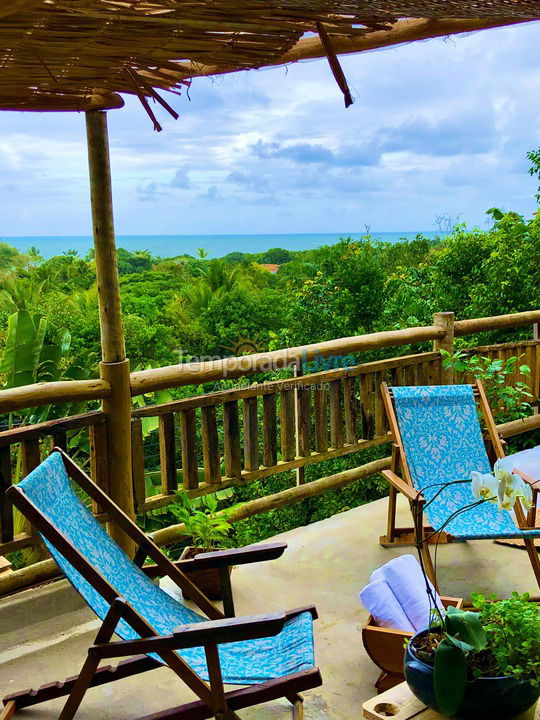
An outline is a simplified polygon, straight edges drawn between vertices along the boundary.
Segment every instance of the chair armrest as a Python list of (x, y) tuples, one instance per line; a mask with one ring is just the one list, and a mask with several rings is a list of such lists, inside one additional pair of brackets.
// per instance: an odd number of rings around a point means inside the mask
[[(282, 555), (287, 547), (285, 541), (260, 545), (256, 545), (232, 549), (201, 553), (190, 559), (175, 561), (174, 565), (181, 570), (200, 570), (210, 568), (218, 568), (276, 559)], [(152, 578), (160, 575), (160, 568), (156, 565), (148, 565), (142, 568), (147, 575)]]
[(241, 641), (278, 635), (284, 627), (287, 617), (284, 613), (267, 614), (207, 621), (178, 627), (174, 629), (173, 634), (165, 636), (156, 636), (132, 640), (93, 645), (88, 651), (90, 655), (101, 659), (118, 657), (170, 650), (174, 650)]
[(189, 567), (203, 568), (210, 567), (226, 567), (234, 565), (239, 565), (275, 559), (283, 555), (288, 543), (281, 542), (260, 545), (256, 545), (239, 548), (229, 549), (209, 552), (197, 554), (194, 558), (179, 562), (182, 563), (189, 563)]
[(399, 491), (403, 493), (411, 502), (416, 502), (424, 500), (423, 495), (410, 486), (391, 470), (383, 470), (381, 473), (390, 484)]

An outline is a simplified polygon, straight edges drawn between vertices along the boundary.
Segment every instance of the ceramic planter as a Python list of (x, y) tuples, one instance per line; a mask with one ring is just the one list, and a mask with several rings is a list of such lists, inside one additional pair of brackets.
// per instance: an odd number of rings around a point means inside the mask
[[(540, 688), (535, 688), (526, 680), (519, 681), (512, 677), (503, 676), (491, 678), (476, 678), (467, 682), (464, 699), (454, 718), (458, 720), (512, 720), (534, 706), (540, 696)], [(413, 694), (423, 703), (439, 713), (435, 697), (433, 681), (434, 668), (418, 658), (411, 643), (409, 643), (404, 657), (404, 672), (405, 678)], [(413, 637), (425, 635), (425, 630)]]

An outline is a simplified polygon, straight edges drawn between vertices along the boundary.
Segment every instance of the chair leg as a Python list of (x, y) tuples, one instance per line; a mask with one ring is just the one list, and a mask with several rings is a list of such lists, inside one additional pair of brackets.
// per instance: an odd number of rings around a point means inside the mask
[(527, 552), (529, 556), (534, 574), (537, 582), (540, 588), (540, 560), (539, 553), (536, 547), (535, 548), (534, 540), (529, 538), (524, 541)]
[(89, 654), (78, 677), (59, 716), (58, 720), (72, 720), (80, 705), (85, 694), (89, 687), (100, 662), (98, 658), (93, 658)]
[(416, 544), (420, 554), (420, 558), (423, 566), (423, 570), (435, 588), (438, 593), (439, 589), (429, 547), (429, 543), (426, 540), (426, 532), (424, 527), (423, 510), (422, 512), (423, 505), (411, 503), (411, 510), (415, 527)]
[(389, 489), (388, 506), (387, 533), (387, 539), (388, 543), (393, 543), (395, 538), (396, 509), (397, 491), (392, 485)]
[(16, 708), (16, 704), (15, 701), (9, 701), (5, 705), (0, 712), (0, 720), (10, 720), (14, 713)]
[(240, 720), (239, 716), (228, 706), (225, 695), (218, 649), (216, 645), (205, 645), (205, 653), (212, 694), (212, 709), (214, 713), (215, 720)]
[(287, 698), (292, 705), (292, 716), (293, 720), (303, 720), (304, 716), (303, 707), (303, 696), (298, 693), (291, 696), (287, 696)]

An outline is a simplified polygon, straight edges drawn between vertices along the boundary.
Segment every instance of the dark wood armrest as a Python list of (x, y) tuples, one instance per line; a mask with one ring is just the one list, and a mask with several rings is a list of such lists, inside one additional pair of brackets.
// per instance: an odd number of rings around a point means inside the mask
[(172, 635), (145, 638), (94, 645), (89, 650), (89, 654), (100, 659), (117, 657), (169, 650), (177, 650), (185, 648), (220, 644), (274, 636), (281, 632), (287, 619), (285, 613), (268, 614), (208, 621), (182, 626), (175, 628)]
[[(256, 545), (232, 549), (201, 553), (190, 559), (175, 561), (174, 565), (181, 570), (200, 570), (210, 568), (220, 568), (275, 559), (281, 556), (287, 547), (287, 543), (281, 542), (260, 545)], [(156, 565), (147, 565), (143, 569), (148, 576), (152, 578), (160, 575), (160, 568)]]
[(305, 612), (309, 612), (311, 615), (313, 620), (316, 620), (318, 617), (318, 613), (315, 605), (307, 605), (290, 610), (286, 611), (286, 616), (287, 620), (291, 619)]
[(256, 545), (239, 548), (221, 550), (197, 554), (193, 559), (182, 561), (181, 562), (190, 563), (190, 568), (202, 569), (209, 567), (226, 567), (234, 565), (239, 565), (264, 561), (275, 559), (282, 555), (287, 547), (286, 542), (278, 542), (261, 545)]
[(418, 492), (404, 481), (396, 474), (391, 470), (383, 470), (381, 473), (390, 484), (399, 491), (403, 493), (411, 502), (423, 501), (424, 499), (422, 494)]

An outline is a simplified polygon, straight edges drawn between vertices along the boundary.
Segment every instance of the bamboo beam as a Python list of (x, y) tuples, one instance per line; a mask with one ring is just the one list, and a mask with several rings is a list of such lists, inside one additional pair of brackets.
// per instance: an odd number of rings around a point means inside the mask
[(504, 423), (497, 426), (497, 429), (500, 435), (504, 438), (511, 437), (522, 433), (540, 428), (540, 414), (533, 414), (532, 416)]
[(79, 401), (90, 401), (105, 398), (111, 394), (111, 387), (104, 379), (95, 379), (91, 380), (81, 380), (49, 382), (38, 383), (4, 390), (0, 390), (0, 414), (6, 414), (17, 410), (51, 404)]
[[(100, 374), (111, 386), (111, 395), (103, 399), (103, 411), (106, 415), (109, 480), (110, 497), (131, 517), (135, 515), (131, 462), (131, 408), (129, 362), (126, 358), (114, 229), (111, 176), (106, 112), (89, 110), (86, 115), (90, 186), (97, 285), (99, 304), (102, 358), (100, 365)], [(110, 528), (112, 536), (129, 555), (133, 550), (133, 544), (121, 530), (111, 524)]]
[[(500, 18), (472, 18), (468, 19), (448, 18), (428, 19), (405, 19), (397, 21), (389, 30), (383, 30), (368, 32), (362, 35), (351, 37), (344, 35), (332, 35), (332, 43), (335, 54), (346, 54), (362, 52), (421, 40), (426, 40), (456, 34), (472, 32), (526, 22), (536, 19)], [(280, 58), (274, 64), (278, 65), (323, 57), (326, 54), (320, 37), (311, 37), (299, 40), (293, 48)]]
[[(304, 484), (295, 486), (286, 490), (245, 503), (226, 515), (228, 522), (234, 523), (244, 519), (295, 503), (300, 501), (346, 485), (379, 472), (390, 467), (391, 458), (387, 457), (382, 459), (370, 462), (364, 465)], [(180, 524), (160, 529), (152, 533), (153, 540), (160, 546), (171, 544), (187, 534), (184, 524)]]
[[(332, 43), (335, 53), (339, 55), (358, 53), (409, 43), (457, 34), (473, 32), (534, 21), (539, 18), (508, 18), (439, 18), (435, 19), (413, 18), (399, 20), (387, 30), (379, 30), (351, 36), (332, 34)], [(286, 54), (267, 61), (266, 66), (279, 66), (306, 60), (323, 58), (326, 54), (320, 37), (301, 38)], [(179, 64), (178, 72), (164, 71), (165, 75), (171, 75), (171, 84), (179, 78), (192, 77), (190, 78), (236, 72), (239, 68), (190, 62)]]
[(135, 372), (131, 374), (131, 390), (133, 396), (168, 388), (211, 382), (225, 377), (232, 379), (245, 375), (289, 367), (300, 361), (307, 362), (318, 357), (356, 353), (384, 347), (394, 347), (437, 339), (444, 335), (444, 330), (437, 326), (430, 326), (388, 331), (344, 338), (291, 348), (236, 357), (230, 357), (214, 361), (198, 363), (191, 363)]
[(21, 104), (11, 103), (2, 104), (1, 111), (30, 112), (84, 112), (96, 110), (102, 111), (122, 108), (125, 104), (123, 98), (115, 92), (109, 93), (96, 93), (87, 96), (79, 95), (68, 96), (66, 95), (53, 95), (48, 99), (32, 99), (31, 104), (25, 104), (23, 100)]
[(457, 337), (500, 329), (504, 329), (530, 325), (540, 322), (540, 310), (534, 310), (517, 313), (456, 321), (454, 324), (454, 335)]

